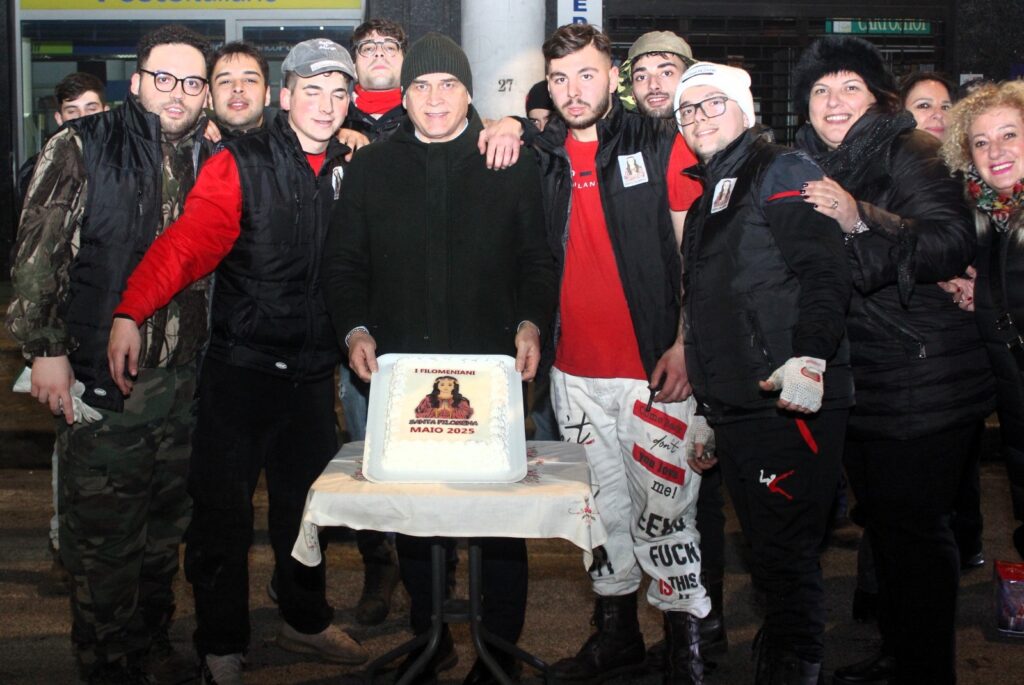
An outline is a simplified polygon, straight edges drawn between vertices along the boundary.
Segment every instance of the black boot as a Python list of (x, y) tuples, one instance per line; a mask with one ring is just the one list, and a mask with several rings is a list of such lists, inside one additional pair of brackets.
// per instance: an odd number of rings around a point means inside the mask
[(393, 550), (389, 543), (384, 543), (385, 550), (380, 551), (373, 560), (364, 558), (364, 583), (362, 592), (355, 611), (355, 618), (359, 624), (369, 626), (381, 624), (387, 617), (389, 613), (393, 594), (399, 579), (399, 574)]
[(637, 617), (637, 597), (634, 592), (628, 595), (596, 598), (593, 622), (597, 630), (584, 644), (575, 657), (564, 659), (551, 666), (550, 675), (560, 681), (588, 681), (599, 682), (617, 675), (639, 669), (645, 661), (644, 644)]
[(852, 616), (854, 620), (861, 622), (872, 622), (878, 620), (878, 613), (879, 597), (878, 593), (865, 590), (859, 588), (855, 588), (852, 605)]
[(763, 625), (756, 634), (752, 643), (752, 659), (754, 662), (754, 670), (755, 674), (754, 681), (754, 685), (770, 685), (772, 665), (771, 658), (771, 650), (769, 644), (769, 639)]
[(663, 685), (701, 685), (704, 681), (704, 664), (701, 654), (701, 639), (700, 630), (701, 620), (686, 612), (669, 611), (664, 613), (664, 624), (666, 640), (666, 658)]
[(821, 663), (805, 661), (790, 651), (781, 651), (774, 654), (771, 685), (818, 685), (821, 669)]
[(875, 683), (886, 683), (890, 677), (895, 676), (895, 665), (893, 657), (883, 651), (859, 662), (837, 669), (834, 674), (833, 681), (836, 685), (869, 685)]
[(707, 587), (708, 595), (711, 602), (711, 610), (707, 616), (700, 620), (700, 650), (702, 655), (707, 655), (725, 652), (728, 648), (728, 641), (724, 623), (723, 602), (723, 584), (721, 580), (710, 583)]
[(818, 685), (821, 679), (821, 664), (804, 660), (788, 649), (782, 649), (774, 645), (762, 626), (755, 638), (753, 646), (755, 665), (755, 685)]

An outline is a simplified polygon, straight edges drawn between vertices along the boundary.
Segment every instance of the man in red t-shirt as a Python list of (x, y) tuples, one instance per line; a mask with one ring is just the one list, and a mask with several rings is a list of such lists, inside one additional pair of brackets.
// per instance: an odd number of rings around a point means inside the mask
[(548, 88), (561, 118), (553, 118), (534, 143), (541, 159), (550, 242), (562, 267), (555, 360), (551, 381), (555, 412), (563, 439), (585, 445), (595, 485), (595, 502), (609, 536), (590, 569), (596, 600), (597, 631), (575, 656), (552, 666), (558, 680), (590, 680), (636, 669), (646, 658), (637, 618), (637, 593), (645, 571), (652, 579), (646, 599), (665, 615), (670, 683), (702, 683), (704, 666), (699, 655), (698, 620), (709, 612), (710, 603), (700, 582), (701, 558), (694, 516), (700, 478), (685, 466), (685, 453), (693, 444), (699, 419), (689, 393), (679, 333), (680, 257), (665, 198), (666, 170), (676, 131), (646, 117), (626, 112), (614, 95), (619, 70), (612, 66), (609, 38), (590, 24), (561, 26), (544, 44)]
[[(664, 31), (653, 31), (641, 35), (629, 49), (627, 59), (631, 89), (637, 109), (646, 116), (663, 120), (674, 129), (673, 104), (675, 91), (681, 77), (688, 67), (694, 62), (691, 48), (687, 42), (672, 32)], [(699, 181), (682, 173), (685, 169), (696, 164), (698, 160), (681, 136), (676, 136), (669, 162), (666, 183), (673, 225), (676, 232), (677, 243), (681, 245), (683, 226), (686, 213), (703, 191)]]

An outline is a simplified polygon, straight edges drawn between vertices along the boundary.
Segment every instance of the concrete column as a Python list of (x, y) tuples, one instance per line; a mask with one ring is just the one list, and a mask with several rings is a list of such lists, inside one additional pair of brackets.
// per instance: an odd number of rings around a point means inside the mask
[(469, 59), (473, 73), (474, 95), (473, 104), (482, 117), (495, 119), (507, 115), (525, 115), (525, 98), (531, 86), (545, 76), (541, 47), (544, 40), (546, 5), (545, 0), (462, 0), (461, 43)]

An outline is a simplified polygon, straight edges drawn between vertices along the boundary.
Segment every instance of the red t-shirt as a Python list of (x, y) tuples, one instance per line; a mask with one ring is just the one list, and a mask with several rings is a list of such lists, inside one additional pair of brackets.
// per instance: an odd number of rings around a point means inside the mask
[(668, 164), (667, 184), (669, 207), (673, 211), (688, 211), (693, 203), (701, 196), (703, 188), (701, 183), (695, 179), (682, 173), (682, 171), (696, 164), (697, 158), (687, 145), (681, 135), (676, 135)]
[(607, 227), (599, 190), (595, 164), (598, 142), (577, 142), (569, 132), (565, 144), (573, 171), (573, 183), (568, 241), (560, 297), (560, 314), (561, 330), (556, 352), (555, 366), (564, 372), (581, 377), (647, 379), (641, 359), (630, 313), (626, 300)]

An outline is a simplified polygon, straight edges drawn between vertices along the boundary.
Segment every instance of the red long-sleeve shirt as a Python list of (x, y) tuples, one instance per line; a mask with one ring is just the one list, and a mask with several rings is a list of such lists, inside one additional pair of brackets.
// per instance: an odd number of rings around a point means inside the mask
[[(194, 187), (188, 195), (182, 216), (155, 240), (129, 278), (120, 303), (113, 314), (130, 316), (138, 325), (164, 305), (179, 291), (214, 270), (233, 247), (241, 232), (242, 198), (240, 179), (235, 159), (227, 149), (212, 156), (204, 165)], [(319, 171), (326, 157), (325, 153), (305, 155), (314, 171)]]

